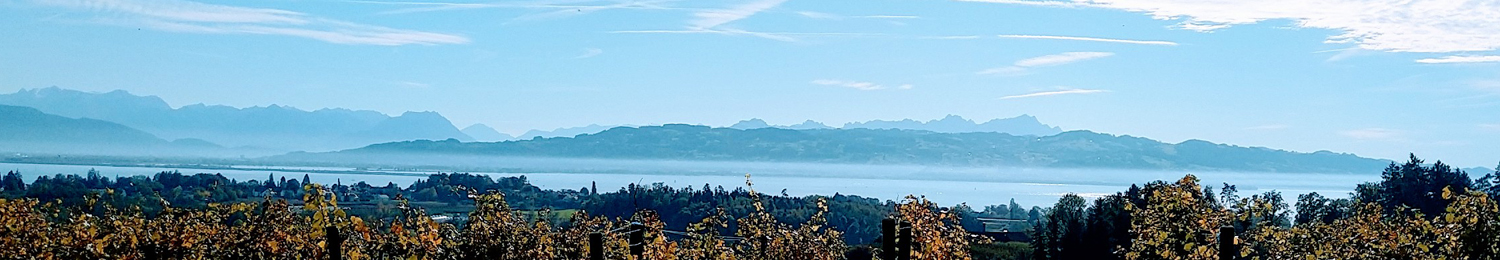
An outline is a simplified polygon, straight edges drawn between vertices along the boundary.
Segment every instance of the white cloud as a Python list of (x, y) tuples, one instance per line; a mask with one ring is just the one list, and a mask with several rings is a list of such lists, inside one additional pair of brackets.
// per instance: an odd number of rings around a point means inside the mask
[[(683, 30), (634, 30), (614, 31), (610, 33), (655, 34), (710, 34), (750, 36), (782, 41), (793, 42), (798, 40), (790, 35), (793, 33), (771, 33), (721, 27), (721, 25), (747, 18), (761, 12), (776, 7), (787, 0), (754, 0), (754, 1), (725, 9), (702, 10), (694, 13), (695, 19), (689, 22), (688, 28)], [(831, 14), (808, 12), (803, 16), (826, 16)]]
[(688, 29), (686, 30), (641, 30), (619, 31), (614, 31), (610, 33), (639, 34), (711, 34), (728, 35), (751, 36), (781, 41), (794, 42), (798, 40), (790, 36), (790, 33), (780, 33), (758, 32), (735, 29)]
[(1480, 129), (1484, 129), (1492, 131), (1500, 131), (1500, 123), (1495, 123), (1497, 124), (1479, 124)]
[(976, 72), (982, 75), (990, 74), (1011, 75), (1021, 75), (1026, 73), (1028, 68), (1052, 66), (1057, 66), (1087, 60), (1113, 56), (1115, 53), (1105, 52), (1067, 52), (1058, 54), (1040, 56), (1017, 61), (1011, 66), (992, 68)]
[(854, 18), (875, 19), (918, 19), (918, 16), (896, 15), (874, 15), (852, 16), (848, 16), (828, 13), (808, 11), (798, 11), (796, 13), (805, 17), (815, 19), (838, 20)]
[(931, 39), (952, 40), (963, 40), (980, 39), (982, 36), (974, 35), (959, 35), (955, 36), (941, 36), (923, 37), (923, 39)]
[(576, 59), (583, 59), (593, 57), (604, 53), (605, 52), (601, 49), (597, 48), (585, 48), (584, 53), (578, 56), (574, 57)]
[(626, 34), (713, 34), (743, 36), (750, 36), (789, 42), (797, 42), (799, 36), (808, 37), (816, 37), (820, 36), (827, 37), (837, 36), (844, 37), (864, 37), (883, 36), (883, 34), (857, 33), (832, 33), (810, 32), (762, 32), (725, 28), (718, 28), (716, 29), (697, 29), (675, 30), (634, 30), (612, 31), (609, 33)]
[(787, 0), (754, 0), (754, 1), (726, 9), (708, 10), (694, 13), (695, 20), (690, 22), (691, 28), (696, 29), (710, 29), (728, 23), (750, 17), (758, 13), (777, 6)]
[(1007, 66), (1005, 67), (999, 67), (982, 70), (975, 73), (981, 75), (993, 75), (1016, 76), (1025, 75), (1030, 73), (1026, 68), (1017, 66)]
[(1025, 67), (1037, 67), (1062, 65), (1092, 59), (1107, 57), (1114, 55), (1114, 53), (1104, 52), (1066, 52), (1060, 54), (1048, 55), (1025, 59), (1016, 62), (1015, 65)]
[(347, 0), (342, 2), (365, 4), (399, 6), (416, 6), (414, 7), (391, 10), (377, 13), (382, 15), (446, 11), (501, 8), (508, 9), (531, 9), (552, 10), (544, 13), (528, 14), (515, 18), (515, 20), (528, 20), (563, 17), (590, 13), (600, 11), (616, 9), (676, 10), (690, 10), (686, 8), (676, 8), (660, 5), (661, 3), (672, 2), (677, 0), (641, 1), (619, 1), (612, 4), (589, 5), (573, 4), (580, 1), (560, 0), (536, 2), (507, 2), (485, 3), (457, 2), (429, 2), (407, 1), (379, 1)]
[(1005, 96), (998, 99), (1012, 99), (1025, 98), (1072, 94), (1088, 94), (1111, 92), (1107, 90), (1089, 89), (1067, 89), (1063, 90), (1038, 92), (1025, 94)]
[(1075, 7), (1084, 7), (1089, 5), (1085, 3), (1062, 1), (1034, 0), (956, 0), (962, 2), (977, 2), (990, 3), (1013, 4), (1055, 7), (1066, 7), (1070, 8)]
[(1339, 134), (1353, 139), (1370, 140), (1390, 140), (1395, 139), (1401, 136), (1403, 132), (1396, 130), (1381, 128), (1366, 128), (1362, 129), (1357, 129), (1339, 132)]
[(178, 0), (44, 0), (36, 2), (45, 5), (85, 10), (101, 14), (97, 21), (107, 24), (175, 32), (222, 34), (248, 34), (294, 36), (341, 44), (374, 45), (398, 45), (419, 44), (424, 45), (469, 43), (469, 39), (464, 36), (373, 26), (317, 17), (302, 13), (278, 9), (252, 8), (209, 4)]
[(1340, 61), (1357, 56), (1366, 55), (1371, 53), (1373, 51), (1366, 50), (1359, 48), (1343, 48), (1341, 49), (1331, 50), (1312, 52), (1315, 53), (1321, 53), (1332, 52), (1336, 51), (1337, 53), (1324, 60), (1326, 62), (1335, 62)]
[(1437, 64), (1438, 63), (1477, 63), (1500, 62), (1500, 55), (1491, 55), (1487, 56), (1449, 56), (1438, 58), (1429, 58), (1416, 60), (1416, 62), (1423, 63)]
[(410, 88), (423, 89), (429, 88), (432, 86), (429, 84), (417, 82), (405, 81), (399, 81), (397, 82), (393, 82), (397, 85), (404, 87)]
[(1157, 45), (1175, 46), (1179, 43), (1167, 41), (1141, 40), (1131, 40), (1106, 38), (1086, 37), (1064, 36), (1032, 35), (998, 35), (998, 37), (1005, 38), (1030, 39), (1040, 39), (1063, 40), (1086, 41), (1120, 43), (1132, 44)]
[[(826, 79), (821, 79), (817, 80), (810, 81), (811, 84), (829, 86), (844, 87), (867, 91), (872, 90), (878, 90), (887, 89), (886, 86), (870, 82), (853, 81)], [(915, 87), (911, 84), (903, 84), (895, 87), (895, 89), (907, 90)]]
[(987, 0), (983, 2), (1070, 7), (1088, 7), (1114, 9), (1147, 14), (1157, 19), (1182, 21), (1176, 28), (1201, 31), (1211, 31), (1236, 25), (1253, 24), (1269, 20), (1291, 20), (1296, 27), (1334, 30), (1341, 32), (1326, 38), (1329, 43), (1351, 43), (1368, 50), (1403, 52), (1437, 52), (1488, 51), (1500, 49), (1500, 2), (1489, 0), (1221, 0), (1214, 1), (1196, 0), (1077, 0), (1060, 3), (1053, 1), (1002, 0)]
[(1263, 125), (1248, 127), (1245, 128), (1245, 130), (1268, 131), (1279, 130), (1283, 130), (1291, 127), (1283, 124), (1270, 124), (1268, 125)]

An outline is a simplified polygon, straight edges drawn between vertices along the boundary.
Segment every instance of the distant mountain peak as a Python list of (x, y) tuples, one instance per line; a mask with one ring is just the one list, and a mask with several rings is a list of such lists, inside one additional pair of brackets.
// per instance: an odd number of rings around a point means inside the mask
[(803, 122), (795, 125), (788, 126), (785, 128), (798, 130), (819, 129), (828, 129), (833, 127), (831, 127), (819, 122), (811, 120), (807, 120)]
[(744, 130), (753, 129), (766, 128), (773, 127), (765, 121), (761, 119), (757, 118), (751, 118), (751, 119), (740, 121), (728, 127), (731, 128)]
[(0, 104), (35, 108), (45, 113), (72, 118), (92, 118), (120, 124), (169, 140), (192, 138), (230, 147), (263, 147), (267, 149), (317, 151), (348, 149), (375, 143), (419, 139), (470, 139), (445, 118), (434, 112), (416, 112), (394, 117), (376, 111), (327, 108), (311, 112), (287, 105), (275, 104), (242, 108), (220, 105), (209, 105), (201, 103), (174, 108), (157, 96), (138, 96), (122, 89), (101, 93), (66, 89), (54, 86), (40, 89), (26, 89), (10, 94), (0, 94)]
[(956, 121), (967, 122), (971, 123), (974, 121), (967, 119), (966, 119), (961, 116), (957, 115), (949, 114), (950, 115), (946, 115), (944, 118), (937, 120), (933, 120), (936, 121)]
[(572, 137), (583, 134), (592, 134), (601, 132), (619, 126), (615, 125), (601, 125), (594, 123), (587, 125), (588, 126), (557, 128), (550, 131), (537, 129), (529, 130), (516, 138), (522, 140), (538, 138), (567, 137)]
[(1016, 117), (992, 119), (983, 123), (977, 123), (973, 120), (957, 115), (950, 114), (938, 119), (930, 120), (925, 122), (911, 119), (904, 119), (895, 121), (875, 120), (864, 122), (851, 122), (846, 124), (841, 128), (850, 129), (858, 128), (875, 129), (894, 129), (917, 130), (946, 133), (994, 132), (1015, 135), (1022, 135), (1045, 136), (1061, 133), (1061, 129), (1041, 123), (1036, 117), (1024, 114)]
[(514, 139), (515, 137), (499, 132), (493, 128), (484, 124), (476, 123), (460, 130), (471, 137), (476, 141), (485, 142), (490, 142), (505, 141)]

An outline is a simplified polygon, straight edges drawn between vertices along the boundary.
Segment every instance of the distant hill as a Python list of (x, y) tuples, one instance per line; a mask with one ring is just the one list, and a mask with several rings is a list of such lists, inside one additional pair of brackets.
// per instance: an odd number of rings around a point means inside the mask
[(475, 141), (486, 142), (490, 142), (503, 141), (515, 139), (515, 137), (500, 132), (484, 124), (474, 124), (460, 130), (465, 134), (475, 139)]
[(582, 134), (591, 134), (598, 133), (617, 126), (610, 126), (591, 124), (587, 126), (566, 128), (559, 128), (551, 131), (537, 130), (530, 130), (515, 138), (522, 140), (537, 138), (568, 137), (573, 137)]
[[(1062, 132), (1060, 128), (1043, 124), (1035, 117), (1028, 115), (1023, 115), (1011, 118), (995, 119), (980, 123), (954, 115), (949, 115), (943, 118), (924, 122), (910, 119), (895, 121), (876, 120), (864, 122), (853, 122), (842, 125), (841, 129), (883, 129), (918, 130), (942, 133), (979, 133), (983, 132), (1004, 133), (1015, 135), (1023, 135), (1042, 136), (1058, 134)], [(769, 124), (762, 119), (752, 119), (741, 121), (728, 127), (743, 130), (765, 128), (775, 128), (801, 130), (810, 129), (822, 129), (833, 128), (818, 122), (809, 120), (797, 125), (778, 126)]]
[(687, 125), (665, 125), (642, 127), (618, 127), (595, 134), (580, 135), (574, 138), (544, 138), (492, 143), (467, 143), (456, 140), (436, 141), (409, 141), (372, 145), (364, 148), (328, 153), (298, 153), (271, 158), (283, 160), (311, 161), (379, 154), (445, 154), (585, 158), (806, 162), (972, 166), (1073, 167), (1098, 168), (1354, 173), (1379, 172), (1389, 161), (1331, 152), (1300, 153), (1256, 147), (1242, 147), (1195, 140), (1172, 144), (1139, 137), (1119, 136), (1083, 131), (1073, 131), (1042, 137), (1013, 135), (1001, 133), (939, 133), (928, 131), (881, 129), (828, 129), (798, 130), (767, 128), (745, 130)]
[(43, 113), (35, 108), (0, 105), (0, 151), (7, 152), (105, 155), (180, 155), (205, 152), (224, 152), (220, 146), (206, 141), (194, 139), (182, 139), (170, 142), (145, 132), (115, 123), (93, 119), (77, 119)]
[(473, 139), (460, 131), (439, 114), (427, 112), (405, 114), (393, 117), (374, 111), (339, 109), (325, 109), (307, 111), (285, 106), (274, 105), (262, 107), (237, 108), (226, 106), (196, 104), (174, 109), (157, 96), (138, 96), (120, 90), (104, 93), (94, 93), (50, 87), (41, 89), (23, 90), (10, 94), (0, 95), (0, 104), (35, 108), (43, 112), (73, 118), (89, 118), (118, 123), (168, 139), (194, 138), (232, 147), (254, 147), (278, 150), (326, 151), (353, 148), (375, 143), (423, 139), (441, 140), (451, 138), (468, 141)]

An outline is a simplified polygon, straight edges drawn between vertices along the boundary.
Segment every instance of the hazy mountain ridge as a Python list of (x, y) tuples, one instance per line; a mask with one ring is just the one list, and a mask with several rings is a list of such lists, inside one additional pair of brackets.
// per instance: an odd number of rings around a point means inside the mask
[[(928, 131), (940, 133), (971, 133), (982, 132), (1005, 133), (1013, 135), (1025, 135), (1042, 136), (1053, 135), (1063, 132), (1060, 128), (1043, 124), (1035, 117), (1025, 114), (1016, 117), (995, 119), (980, 123), (955, 115), (949, 115), (941, 119), (922, 121), (907, 119), (894, 121), (874, 120), (863, 122), (849, 122), (838, 128), (847, 129), (891, 129)], [(824, 124), (810, 120), (794, 125), (772, 125), (758, 118), (754, 118), (738, 122), (728, 127), (743, 130), (763, 128), (776, 128), (800, 130), (834, 128)]]
[(1172, 145), (1141, 137), (1119, 136), (1083, 131), (1073, 131), (1042, 137), (1013, 135), (1001, 133), (939, 133), (928, 131), (881, 129), (830, 129), (798, 130), (767, 128), (745, 130), (689, 125), (665, 125), (641, 127), (617, 127), (595, 134), (586, 134), (571, 138), (549, 138), (490, 143), (466, 143), (455, 140), (398, 142), (372, 145), (364, 148), (328, 153), (302, 153), (279, 156), (273, 159), (316, 161), (321, 156), (342, 156), (385, 153), (440, 154), (589, 158), (805, 162), (982, 166), (1064, 167), (1148, 169), (1361, 173), (1379, 171), (1391, 161), (1330, 152), (1299, 153), (1258, 147), (1244, 147), (1193, 140)]
[(277, 105), (236, 108), (227, 106), (195, 104), (174, 109), (157, 96), (137, 96), (121, 90), (104, 93), (93, 93), (51, 87), (39, 89), (22, 90), (12, 94), (0, 95), (0, 104), (31, 107), (46, 113), (75, 118), (92, 118), (121, 124), (168, 139), (196, 138), (231, 147), (257, 147), (270, 149), (322, 151), (352, 148), (375, 143), (422, 139), (455, 139), (468, 141), (473, 139), (460, 131), (440, 115), (430, 112), (408, 113), (393, 117), (374, 111), (341, 109), (322, 109), (311, 111)]
[(483, 124), (474, 124), (461, 129), (462, 132), (480, 142), (492, 142), (512, 140), (516, 137), (502, 133), (487, 125)]
[(108, 155), (171, 155), (178, 156), (196, 154), (201, 154), (206, 156), (231, 152), (216, 144), (198, 139), (182, 139), (167, 141), (149, 133), (118, 124), (101, 120), (84, 118), (78, 119), (44, 113), (39, 110), (28, 107), (0, 105), (0, 151), (26, 153), (77, 154)]
[(613, 128), (621, 126), (607, 125), (589, 124), (591, 125), (576, 127), (558, 128), (550, 131), (533, 129), (523, 133), (514, 139), (523, 140), (538, 138), (571, 137), (583, 134), (594, 134)]

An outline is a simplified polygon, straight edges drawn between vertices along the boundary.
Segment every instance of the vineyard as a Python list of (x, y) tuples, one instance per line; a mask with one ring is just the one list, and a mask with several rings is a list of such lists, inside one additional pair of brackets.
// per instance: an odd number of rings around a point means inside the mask
[(173, 207), (165, 198), (155, 201), (161, 211), (148, 213), (140, 205), (118, 204), (120, 193), (110, 189), (82, 195), (79, 203), (63, 203), (63, 199), (0, 198), (0, 250), (8, 259), (1500, 259), (1500, 209), (1495, 200), (1495, 173), (1473, 181), (1439, 163), (1428, 167), (1414, 157), (1412, 162), (1387, 168), (1382, 182), (1363, 184), (1350, 199), (1326, 199), (1314, 194), (1299, 196), (1294, 217), (1287, 203), (1274, 191), (1241, 198), (1228, 183), (1216, 192), (1191, 175), (1173, 182), (1158, 181), (1089, 202), (1080, 196), (1067, 194), (1032, 223), (1030, 244), (1000, 243), (966, 230), (962, 222), (966, 210), (940, 206), (921, 197), (908, 197), (893, 206), (870, 244), (848, 244), (845, 233), (829, 224), (836, 216), (830, 209), (827, 197), (811, 196), (815, 208), (805, 221), (787, 222), (777, 217), (765, 202), (770, 199), (752, 189), (744, 195), (753, 209), (738, 217), (724, 208), (710, 209), (706, 216), (680, 230), (670, 229), (658, 212), (648, 209), (613, 218), (576, 210), (564, 221), (553, 220), (549, 208), (532, 211), (513, 209), (504, 192), (492, 190), (461, 189), (472, 205), (464, 223), (442, 222), (398, 193), (398, 214), (391, 218), (367, 219), (347, 213), (338, 195), (322, 184), (303, 184), (299, 201), (267, 195), (256, 202), (210, 203), (200, 208)]

